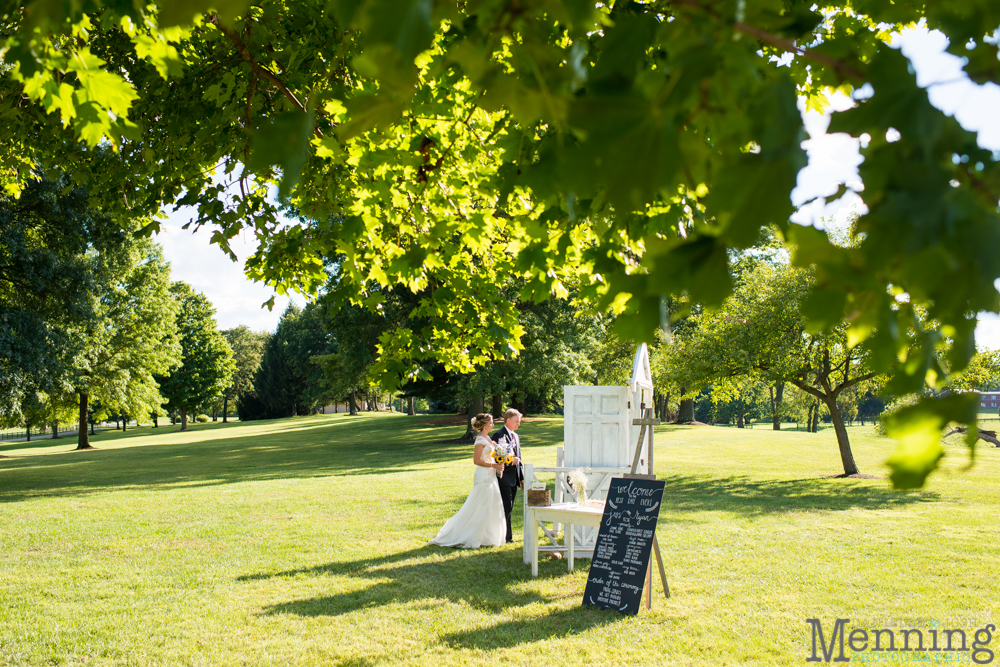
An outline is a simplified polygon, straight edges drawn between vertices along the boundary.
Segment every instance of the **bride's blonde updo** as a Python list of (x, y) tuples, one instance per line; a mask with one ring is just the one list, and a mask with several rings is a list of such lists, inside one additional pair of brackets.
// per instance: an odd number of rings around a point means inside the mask
[(487, 413), (480, 413), (470, 420), (472, 428), (476, 433), (480, 433), (487, 424), (493, 422), (493, 419), (491, 415)]

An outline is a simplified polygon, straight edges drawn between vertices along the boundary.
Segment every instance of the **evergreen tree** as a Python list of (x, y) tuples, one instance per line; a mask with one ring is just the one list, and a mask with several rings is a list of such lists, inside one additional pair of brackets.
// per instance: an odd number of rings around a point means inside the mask
[(256, 401), (247, 400), (242, 403), (247, 413), (260, 418), (273, 418), (298, 415), (311, 411), (321, 402), (331, 397), (331, 393), (336, 387), (328, 382), (323, 369), (316, 360), (327, 357), (331, 351), (330, 337), (324, 329), (322, 311), (316, 304), (308, 304), (303, 310), (291, 302), (283, 314), (274, 334), (267, 341), (253, 384)]
[(275, 331), (265, 346), (260, 365), (253, 382), (254, 392), (263, 409), (260, 418), (273, 418), (297, 415), (299, 395), (304, 388), (304, 381), (296, 375), (295, 365), (290, 355), (289, 341), (294, 323), (301, 314), (301, 309), (293, 303), (289, 303)]
[(285, 352), (298, 388), (297, 403), (309, 411), (315, 411), (320, 404), (334, 397), (333, 388), (326, 382), (325, 373), (315, 359), (336, 349), (331, 336), (325, 331), (324, 326), (322, 309), (314, 303), (309, 303), (291, 323), (286, 332), (286, 345)]

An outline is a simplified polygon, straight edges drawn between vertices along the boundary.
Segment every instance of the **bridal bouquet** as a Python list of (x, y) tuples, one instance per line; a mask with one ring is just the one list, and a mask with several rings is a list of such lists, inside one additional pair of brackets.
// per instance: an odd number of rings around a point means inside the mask
[[(502, 440), (496, 444), (496, 446), (493, 451), (493, 458), (495, 462), (505, 465), (511, 465), (513, 462), (514, 454), (512, 444), (506, 440)], [(500, 477), (501, 473), (498, 471), (496, 476)]]

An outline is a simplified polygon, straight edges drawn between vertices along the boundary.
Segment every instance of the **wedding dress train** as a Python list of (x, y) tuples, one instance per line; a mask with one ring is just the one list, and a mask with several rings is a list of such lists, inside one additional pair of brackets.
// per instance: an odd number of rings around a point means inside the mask
[[(467, 499), (459, 511), (447, 521), (431, 544), (450, 547), (473, 548), (504, 545), (506, 541), (506, 521), (495, 469), (476, 465), (473, 477), (473, 487)], [(475, 443), (484, 442), (482, 457), (483, 462), (491, 464), (493, 448), (489, 440), (482, 436), (477, 436)]]

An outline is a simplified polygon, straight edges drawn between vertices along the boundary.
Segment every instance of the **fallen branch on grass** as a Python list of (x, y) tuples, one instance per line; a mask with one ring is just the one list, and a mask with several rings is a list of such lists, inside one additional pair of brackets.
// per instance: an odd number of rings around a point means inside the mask
[[(996, 431), (991, 431), (982, 429), (978, 429), (978, 439), (990, 443), (997, 447), (1000, 447), (1000, 439), (998, 439)], [(957, 433), (965, 435), (967, 432), (967, 427), (956, 427), (944, 436), (946, 438)]]

